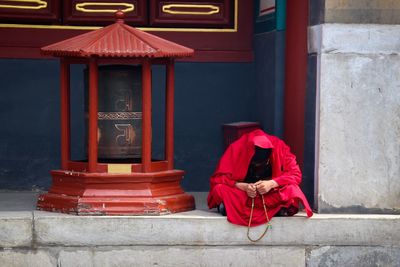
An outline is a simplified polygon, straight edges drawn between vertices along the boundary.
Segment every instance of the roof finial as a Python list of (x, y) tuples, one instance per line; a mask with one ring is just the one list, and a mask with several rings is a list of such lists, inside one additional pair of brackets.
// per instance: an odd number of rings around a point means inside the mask
[(123, 11), (121, 10), (119, 10), (115, 12), (115, 14), (116, 22), (120, 23), (124, 23), (124, 19), (125, 15)]

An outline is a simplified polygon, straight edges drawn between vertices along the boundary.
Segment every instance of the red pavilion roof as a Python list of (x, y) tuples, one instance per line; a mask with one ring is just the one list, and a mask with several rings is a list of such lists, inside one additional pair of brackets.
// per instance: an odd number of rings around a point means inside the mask
[(51, 55), (61, 57), (67, 56), (74, 57), (89, 57), (93, 56), (106, 57), (153, 57), (157, 58), (162, 57), (184, 57), (193, 55), (194, 50), (186, 47), (142, 31), (125, 24), (123, 20), (123, 12), (116, 13), (117, 21), (113, 24), (103, 28), (93, 31), (53, 44), (41, 48), (42, 53), (46, 55)]

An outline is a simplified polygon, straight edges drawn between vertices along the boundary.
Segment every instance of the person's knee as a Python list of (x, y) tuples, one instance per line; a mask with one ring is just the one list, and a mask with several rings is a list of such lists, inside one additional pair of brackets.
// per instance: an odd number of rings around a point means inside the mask
[(294, 195), (298, 195), (300, 188), (296, 185), (288, 184), (290, 185), (286, 185), (279, 190), (279, 194), (283, 202), (288, 201), (289, 201), (290, 197)]
[(215, 185), (213, 190), (219, 193), (222, 192), (224, 192), (230, 189), (231, 188), (227, 185), (223, 184), (219, 184)]

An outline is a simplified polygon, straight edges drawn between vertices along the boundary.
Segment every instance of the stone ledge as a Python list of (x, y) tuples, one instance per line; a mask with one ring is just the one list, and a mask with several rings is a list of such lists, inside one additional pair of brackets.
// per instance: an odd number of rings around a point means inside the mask
[[(246, 227), (241, 227), (228, 223), (225, 218), (213, 212), (198, 211), (156, 217), (144, 216), (129, 217), (123, 216), (103, 216), (99, 217), (91, 216), (80, 217), (76, 216), (35, 211), (34, 228), (35, 242), (40, 246), (56, 245), (61, 246), (101, 246), (130, 245), (245, 245), (251, 244), (246, 237)], [(400, 215), (316, 215), (308, 220), (303, 213), (294, 217), (277, 217), (272, 220), (273, 229), (269, 231), (266, 237), (256, 245), (302, 246), (315, 245), (349, 246), (400, 245)], [(251, 230), (255, 236), (262, 232), (265, 226), (260, 226)]]
[[(328, 23), (309, 27), (309, 53), (316, 53), (320, 54), (329, 53), (345, 53), (368, 54), (400, 54), (400, 43), (398, 37), (400, 34), (400, 25), (388, 25), (366, 24), (330, 24)], [(385, 43), (381, 41), (385, 39)]]
[[(32, 211), (32, 204), (36, 197), (25, 206), (21, 204), (18, 212), (0, 211), (0, 248), (20, 248), (45, 246), (76, 247), (114, 246), (161, 246), (165, 245), (188, 246), (230, 246), (251, 245), (246, 236), (246, 228), (228, 223), (225, 218), (213, 211), (208, 211), (204, 205), (206, 194), (202, 193), (195, 194), (199, 210), (163, 216), (78, 216), (38, 211)], [(400, 246), (400, 215), (362, 215), (340, 214), (316, 214), (310, 219), (306, 218), (305, 214), (301, 213), (293, 217), (277, 217), (272, 220), (273, 227), (264, 239), (255, 245), (274, 246)], [(253, 237), (262, 232), (264, 228), (260, 226), (252, 230)], [(15, 193), (16, 200), (19, 193)]]
[[(228, 223), (225, 218), (213, 211), (205, 211), (204, 200), (205, 194), (200, 194), (197, 199), (199, 210), (163, 216), (78, 216), (38, 211), (32, 211), (34, 201), (19, 206), (18, 212), (9, 212), (11, 205), (6, 207), (6, 211), (0, 211), (0, 266), (65, 266), (200, 266), (204, 267), (213, 266), (262, 266), (266, 265), (277, 266), (400, 266), (400, 215), (372, 215), (316, 214), (308, 220), (303, 213), (293, 217), (279, 217), (272, 220), (273, 228), (261, 242), (252, 243), (247, 240), (245, 227), (236, 226)], [(263, 226), (251, 229), (256, 236), (263, 230)]]
[[(189, 246), (216, 245), (251, 245), (246, 236), (246, 228), (228, 223), (225, 218), (212, 211), (205, 211), (197, 210), (188, 212), (164, 216), (78, 216), (38, 211), (34, 211), (34, 216), (28, 212), (14, 212), (0, 213), (0, 247), (28, 247), (32, 245), (39, 246), (117, 246), (150, 245), (160, 246), (165, 245), (184, 245)], [(344, 215), (332, 214), (328, 215), (316, 214), (309, 219), (303, 214), (292, 217), (277, 217), (272, 220), (273, 227), (264, 239), (256, 244), (271, 246), (370, 246), (400, 246), (400, 215)], [(264, 230), (263, 225), (252, 229), (252, 233), (255, 237)], [(32, 221), (34, 226), (32, 231)]]

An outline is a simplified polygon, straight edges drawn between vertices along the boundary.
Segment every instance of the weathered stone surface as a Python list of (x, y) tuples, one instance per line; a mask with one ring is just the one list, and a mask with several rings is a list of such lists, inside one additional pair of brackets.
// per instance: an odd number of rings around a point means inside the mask
[(42, 248), (38, 251), (24, 251), (12, 250), (0, 252), (0, 266), (5, 267), (40, 267), (54, 266), (71, 267), (78, 267), (82, 266), (86, 267), (133, 266), (137, 267), (158, 266), (168, 267), (169, 266), (192, 266), (213, 267), (215, 266), (226, 267), (279, 266), (305, 266), (305, 247), (287, 247), (255, 246), (251, 245), (249, 246), (222, 246), (218, 247), (200, 246), (160, 246), (98, 247), (90, 249), (52, 247), (54, 248)]
[(365, 208), (375, 211), (400, 212), (400, 100), (400, 56), (363, 55), (341, 54), (332, 55), (322, 54), (321, 61), (319, 132), (319, 150), (318, 189), (319, 209), (340, 208), (353, 208), (353, 212), (365, 212)]
[(111, 266), (144, 266), (162, 266), (166, 267), (185, 266), (192, 266), (213, 267), (215, 266), (226, 267), (281, 266), (288, 266), (292, 267), (299, 266), (305, 266), (305, 249), (296, 247), (279, 247), (248, 246), (244, 247), (145, 247), (136, 247), (122, 250), (102, 251), (95, 251), (93, 258), (94, 266), (102, 267)]
[(33, 249), (12, 249), (0, 251), (0, 267), (23, 267), (27, 266), (38, 267), (56, 266), (71, 267), (86, 266), (84, 267), (121, 266), (200, 266), (204, 267), (211, 266), (236, 266), (240, 267), (245, 266), (347, 266), (400, 266), (400, 246), (368, 246), (364, 247), (354, 246), (325, 246), (321, 247), (287, 246), (261, 246), (252, 244), (245, 246), (135, 246), (124, 247), (122, 246), (84, 248), (68, 247), (43, 247), (37, 250)]
[(385, 54), (387, 55), (400, 54), (400, 44), (398, 38), (400, 31), (400, 25), (377, 25), (355, 24), (323, 24), (310, 27), (309, 30), (309, 53), (319, 53), (334, 54), (343, 53), (366, 54)]
[[(79, 217), (70, 215), (54, 214), (43, 212), (35, 212), (35, 235), (38, 245), (47, 246), (54, 244), (60, 246), (100, 246), (155, 245), (251, 245), (246, 236), (246, 227), (236, 226), (227, 222), (226, 218), (214, 213), (202, 211), (191, 212), (159, 217), (140, 216), (134, 217)], [(304, 245), (400, 245), (400, 215), (320, 215), (316, 214), (311, 219), (307, 219), (304, 214), (290, 218), (278, 217), (272, 220), (273, 229), (269, 231), (266, 237), (257, 244), (264, 245), (285, 245), (289, 246)], [(264, 226), (252, 228), (252, 235), (257, 236), (264, 230)]]
[(0, 247), (15, 247), (30, 246), (32, 241), (32, 223), (33, 221), (32, 216), (32, 212), (0, 212)]
[(318, 103), (317, 132), (317, 177), (318, 211), (323, 212), (378, 213), (400, 213), (400, 105), (400, 43), (398, 37), (400, 33), (400, 26), (380, 25), (355, 25), (327, 24), (311, 28), (310, 51), (319, 53)]
[(6, 250), (0, 251), (0, 266), (5, 267), (52, 267), (56, 266), (56, 260), (50, 253), (41, 250), (37, 251), (33, 250), (13, 250), (9, 249), (11, 250)]
[(323, 247), (311, 250), (307, 256), (306, 263), (308, 267), (327, 266), (327, 267), (340, 266), (345, 267), (362, 266), (366, 267), (371, 266), (400, 266), (400, 247), (333, 247), (327, 246), (329, 247)]
[[(58, 266), (67, 267), (93, 267), (93, 252), (90, 250), (86, 249), (86, 250), (70, 248), (69, 250), (62, 250), (59, 252), (57, 262), (58, 262)], [(116, 248), (109, 248), (109, 250), (113, 250)], [(110, 255), (111, 258), (113, 258), (113, 255)], [(108, 265), (111, 266), (116, 266), (114, 265)]]

